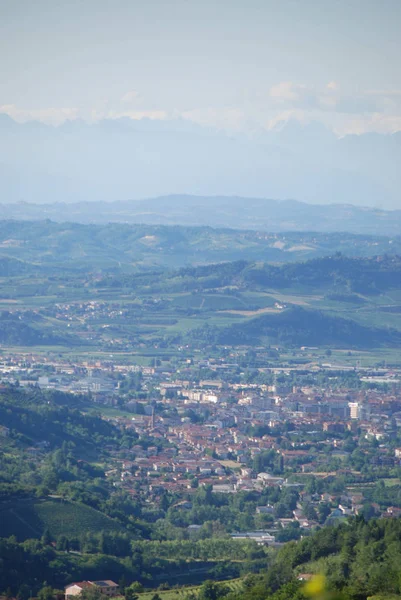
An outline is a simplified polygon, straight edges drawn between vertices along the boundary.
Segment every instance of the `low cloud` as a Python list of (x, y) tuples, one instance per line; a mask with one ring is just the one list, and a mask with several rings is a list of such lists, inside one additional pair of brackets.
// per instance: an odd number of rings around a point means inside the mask
[(76, 108), (54, 108), (34, 109), (20, 108), (13, 104), (7, 104), (5, 105), (0, 105), (0, 113), (6, 114), (16, 121), (21, 123), (33, 120), (52, 125), (59, 125), (68, 120), (73, 120), (84, 117), (90, 121), (98, 121), (104, 119), (116, 119), (124, 117), (130, 118), (134, 120), (139, 120), (143, 118), (163, 120), (167, 119), (169, 115), (165, 110), (156, 110), (116, 109), (94, 109), (82, 115), (80, 110)]
[(244, 129), (246, 119), (243, 111), (234, 107), (230, 108), (198, 108), (182, 112), (178, 115), (184, 119), (191, 121), (203, 126), (214, 127), (220, 129), (225, 129), (235, 131), (239, 131)]
[(326, 89), (331, 91), (335, 91), (339, 90), (339, 85), (337, 82), (333, 81), (332, 81), (328, 83), (327, 82)]
[(289, 109), (287, 110), (279, 111), (269, 118), (264, 124), (266, 129), (271, 130), (279, 130), (287, 123), (291, 121), (297, 121), (302, 124), (307, 124), (310, 119), (308, 117), (305, 111), (298, 109)]
[(22, 108), (18, 107), (14, 104), (7, 104), (5, 105), (0, 105), (0, 113), (7, 114), (13, 119), (18, 122), (25, 122), (33, 120), (42, 122), (54, 125), (58, 125), (69, 119), (73, 120), (79, 117), (79, 110), (76, 108), (52, 108), (36, 109)]
[(289, 81), (285, 81), (277, 84), (271, 87), (270, 92), (270, 97), (276, 101), (280, 103), (287, 103), (285, 102), (295, 103), (299, 102), (303, 97), (307, 89), (306, 85), (294, 83)]
[(103, 118), (117, 119), (120, 118), (127, 117), (133, 120), (139, 120), (145, 118), (156, 120), (164, 120), (168, 118), (168, 114), (167, 111), (161, 110), (110, 110), (105, 114)]
[(353, 116), (337, 128), (337, 132), (343, 135), (354, 134), (359, 135), (369, 132), (383, 134), (392, 134), (401, 130), (401, 116), (393, 115), (385, 115), (378, 113), (370, 115)]
[(180, 119), (203, 126), (235, 133), (245, 133), (249, 135), (265, 130), (278, 129), (287, 121), (294, 120), (304, 124), (315, 122), (320, 123), (341, 136), (349, 133), (360, 134), (369, 132), (390, 133), (401, 131), (401, 90), (395, 89), (390, 90), (374, 89), (353, 93), (344, 90), (337, 81), (332, 81), (320, 86), (285, 81), (272, 86), (262, 102), (258, 100), (245, 106), (207, 107), (194, 107), (183, 110), (168, 111), (161, 107), (147, 108), (140, 94), (133, 89), (122, 96), (114, 106), (107, 100), (83, 111), (74, 107), (22, 108), (14, 104), (0, 104), (0, 113), (5, 113), (18, 122), (37, 121), (56, 126), (66, 121), (82, 118), (90, 122), (95, 122), (105, 119), (128, 118), (137, 121), (144, 119), (165, 121), (169, 120)]
[(133, 91), (129, 91), (123, 95), (121, 99), (121, 103), (126, 104), (134, 104), (139, 103), (137, 102), (141, 100), (141, 96), (139, 92), (135, 90), (131, 90)]
[(270, 102), (273, 106), (291, 109), (318, 110), (354, 114), (377, 113), (377, 112), (401, 114), (401, 90), (371, 90), (354, 93), (345, 93), (337, 82), (331, 81), (322, 86), (310, 85), (287, 81), (278, 83), (270, 88), (269, 93)]

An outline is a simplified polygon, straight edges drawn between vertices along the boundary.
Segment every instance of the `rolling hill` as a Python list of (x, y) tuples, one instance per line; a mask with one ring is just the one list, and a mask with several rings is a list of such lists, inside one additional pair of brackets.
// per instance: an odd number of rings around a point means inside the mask
[(317, 310), (308, 310), (298, 307), (293, 307), (279, 313), (260, 316), (239, 324), (234, 324), (229, 327), (216, 330), (209, 335), (208, 328), (191, 333), (191, 337), (195, 335), (200, 339), (204, 336), (208, 342), (214, 339), (215, 343), (231, 345), (242, 344), (260, 344), (266, 340), (270, 343), (282, 346), (324, 346), (358, 348), (368, 348), (384, 346), (389, 347), (401, 347), (401, 332), (393, 329), (370, 327), (359, 324), (350, 319), (329, 315)]
[(242, 260), (281, 263), (327, 256), (340, 252), (352, 257), (368, 257), (385, 254), (401, 254), (401, 237), (388, 237), (376, 235), (356, 235), (349, 233), (316, 233), (306, 232), (268, 233), (258, 230), (214, 229), (210, 227), (150, 225), (132, 225), (120, 223), (97, 224), (57, 223), (49, 220), (25, 221), (3, 220), (0, 224), (0, 272), (5, 276), (15, 274), (19, 271), (28, 273), (58, 273), (61, 266), (65, 271), (106, 270), (136, 270), (141, 267), (161, 266), (170, 268)]

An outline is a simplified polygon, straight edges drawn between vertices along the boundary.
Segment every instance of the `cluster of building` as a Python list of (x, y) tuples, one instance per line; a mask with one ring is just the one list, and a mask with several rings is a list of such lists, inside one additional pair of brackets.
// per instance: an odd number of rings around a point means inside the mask
[[(140, 439), (151, 436), (155, 445), (145, 446), (141, 443), (122, 451), (110, 451), (111, 461), (106, 474), (114, 486), (123, 488), (133, 495), (146, 494), (153, 500), (163, 492), (185, 493), (188, 498), (201, 485), (211, 485), (214, 492), (262, 491), (264, 487), (303, 486), (287, 482), (283, 474), (313, 475), (322, 478), (353, 471), (346, 439), (374, 441), (377, 447), (369, 459), (371, 467), (390, 468), (401, 464), (401, 449), (394, 446), (401, 423), (401, 403), (397, 372), (386, 370), (374, 373), (361, 370), (360, 377), (369, 380), (379, 378), (387, 383), (387, 391), (376, 389), (355, 390), (322, 388), (316, 385), (298, 386), (286, 384), (292, 369), (270, 369), (273, 381), (270, 385), (232, 382), (225, 375), (232, 365), (226, 360), (211, 361), (184, 359), (177, 365), (142, 366), (116, 363), (113, 359), (93, 362), (87, 361), (73, 365), (65, 359), (13, 355), (1, 358), (0, 377), (5, 385), (18, 381), (19, 385), (34, 385), (76, 393), (90, 392), (94, 402), (122, 407), (126, 416), (104, 417), (114, 421), (120, 427), (134, 430)], [(362, 503), (350, 497), (337, 503), (335, 516), (357, 514)], [(140, 376), (142, 397), (121, 393), (121, 385), (134, 375)], [(193, 373), (211, 367), (220, 377), (215, 379), (194, 379)], [(307, 518), (300, 509), (292, 516), (306, 528), (314, 526), (313, 519)], [(274, 457), (275, 469), (264, 469), (264, 456), (270, 452)], [(314, 507), (327, 500), (312, 496), (306, 500)], [(0, 435), (8, 436), (7, 428), (0, 427)], [(311, 374), (322, 367), (310, 365)], [(31, 448), (32, 455), (41, 449)]]

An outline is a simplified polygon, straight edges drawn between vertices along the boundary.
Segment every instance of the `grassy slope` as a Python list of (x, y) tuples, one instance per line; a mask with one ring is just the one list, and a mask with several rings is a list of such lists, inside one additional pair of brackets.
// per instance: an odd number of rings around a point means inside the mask
[(101, 530), (121, 530), (121, 526), (111, 519), (90, 507), (76, 503), (54, 499), (42, 500), (19, 500), (11, 506), (6, 504), (0, 507), (0, 537), (7, 537), (14, 535), (21, 541), (28, 538), (39, 538), (47, 528), (53, 538), (64, 533), (70, 537), (78, 536), (84, 532), (97, 532)]
[[(163, 590), (157, 590), (158, 595), (161, 597), (161, 600), (179, 600), (186, 597), (190, 594), (194, 594), (197, 595), (201, 586), (186, 586), (179, 589)], [(220, 582), (220, 586), (226, 587), (232, 591), (237, 592), (241, 589), (242, 583), (242, 579), (234, 579)], [(155, 593), (155, 590), (139, 594), (139, 600), (151, 600)]]

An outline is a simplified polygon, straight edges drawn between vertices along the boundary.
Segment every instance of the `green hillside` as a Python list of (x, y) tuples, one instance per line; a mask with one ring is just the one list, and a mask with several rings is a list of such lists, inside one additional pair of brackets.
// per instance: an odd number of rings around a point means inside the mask
[(94, 349), (108, 352), (118, 350), (129, 351), (143, 344), (169, 346), (189, 340), (193, 343), (237, 344), (266, 342), (287, 347), (304, 345), (365, 348), (396, 347), (400, 346), (401, 316), (401, 257), (388, 255), (372, 258), (349, 258), (337, 253), (333, 256), (281, 265), (241, 260), (179, 269), (146, 269), (137, 265), (134, 272), (123, 273), (118, 269), (110, 273), (82, 270), (77, 266), (56, 276), (1, 278), (4, 310), (0, 312), (0, 344), (10, 347), (55, 346), (67, 348)]
[(110, 518), (90, 507), (82, 504), (59, 499), (35, 500), (18, 500), (11, 506), (5, 503), (0, 508), (0, 537), (8, 537), (14, 534), (19, 541), (29, 538), (40, 538), (47, 529), (52, 538), (56, 538), (61, 535), (72, 537), (78, 536), (84, 533), (96, 533), (100, 531), (122, 531), (121, 525)]
[(33, 346), (34, 345), (60, 345), (64, 344), (79, 345), (79, 339), (75, 339), (67, 333), (60, 335), (55, 334), (47, 325), (44, 320), (40, 320), (34, 315), (25, 314), (23, 321), (21, 315), (15, 315), (7, 311), (2, 311), (0, 314), (0, 344)]
[(27, 262), (23, 261), (7, 256), (0, 256), (0, 277), (10, 277), (25, 274), (30, 274), (38, 270), (37, 267)]
[[(282, 345), (296, 345), (315, 346), (325, 345), (364, 348), (385, 346), (396, 347), (401, 346), (401, 332), (393, 329), (386, 329), (361, 325), (349, 319), (329, 315), (317, 310), (308, 310), (298, 307), (293, 307), (280, 313), (259, 316), (243, 323), (233, 325), (214, 332), (216, 342), (222, 344), (238, 344), (259, 342), (264, 338), (268, 338), (270, 342)], [(199, 335), (203, 334), (201, 329)]]
[[(188, 265), (241, 260), (283, 263), (331, 255), (338, 251), (351, 256), (367, 257), (390, 252), (394, 254), (401, 251), (401, 238), (343, 233), (315, 233), (303, 232), (273, 233), (202, 226), (156, 225), (114, 223), (101, 224), (57, 223), (48, 220), (26, 221), (6, 220), (0, 221), (0, 253), (5, 257), (10, 257), (52, 269), (55, 274), (60, 266), (64, 269), (84, 269), (91, 268), (133, 271), (140, 265), (144, 266), (155, 265), (176, 268)], [(32, 264), (14, 263), (0, 269), (0, 273), (29, 272), (33, 270)]]

